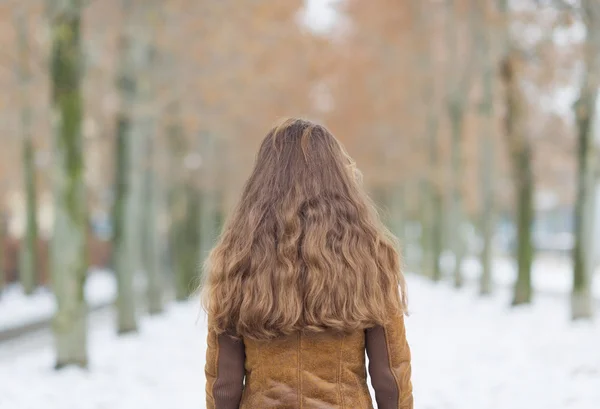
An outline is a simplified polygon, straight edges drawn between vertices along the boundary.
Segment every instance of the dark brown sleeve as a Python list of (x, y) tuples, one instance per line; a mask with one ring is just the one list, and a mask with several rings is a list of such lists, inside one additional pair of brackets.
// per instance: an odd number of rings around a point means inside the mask
[(380, 326), (365, 330), (366, 350), (369, 360), (369, 372), (373, 388), (375, 392), (378, 409), (413, 409), (413, 399), (411, 377), (411, 358), (410, 349), (407, 341), (403, 316), (397, 316), (385, 327)]
[(209, 330), (207, 342), (207, 356), (205, 369), (206, 379), (206, 399), (207, 409), (238, 409), (241, 399), (244, 386), (245, 368), (244, 370), (245, 358), (245, 348), (242, 340), (235, 339), (227, 334), (218, 334), (213, 330)]

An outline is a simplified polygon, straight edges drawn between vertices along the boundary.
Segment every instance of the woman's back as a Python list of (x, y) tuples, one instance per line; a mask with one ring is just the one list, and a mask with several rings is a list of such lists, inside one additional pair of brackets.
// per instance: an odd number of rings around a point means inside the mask
[(324, 408), (373, 409), (367, 386), (365, 350), (369, 357), (369, 370), (379, 409), (412, 409), (412, 387), (410, 381), (410, 351), (406, 339), (403, 315), (406, 307), (405, 287), (395, 246), (360, 187), (352, 161), (326, 128), (301, 120), (290, 120), (271, 131), (261, 146), (255, 168), (244, 190), (240, 203), (208, 260), (204, 299), (209, 316), (209, 333), (206, 372), (207, 409)]
[(402, 317), (398, 317), (392, 325), (344, 334), (328, 331), (317, 333), (297, 333), (267, 341), (238, 340), (212, 331), (209, 337), (209, 352), (206, 369), (209, 380), (206, 391), (209, 409), (217, 408), (312, 409), (373, 409), (367, 384), (365, 360), (365, 349), (370, 357), (369, 371), (376, 394), (379, 409), (407, 409), (413, 407), (410, 379), (410, 351), (406, 342)]

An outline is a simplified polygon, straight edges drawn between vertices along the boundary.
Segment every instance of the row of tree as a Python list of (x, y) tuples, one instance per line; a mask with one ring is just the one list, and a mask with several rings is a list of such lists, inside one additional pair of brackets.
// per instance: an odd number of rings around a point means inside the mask
[[(289, 82), (291, 72), (309, 78), (325, 63), (303, 53), (290, 52), (294, 47), (313, 53), (327, 42), (299, 28), (295, 17), (303, 2), (256, 1), (242, 6), (236, 1), (211, 2), (173, 1), (166, 5), (158, 1), (116, 0), (105, 2), (30, 0), (2, 4), (0, 14), (13, 28), (3, 38), (19, 53), (3, 56), (17, 79), (7, 76), (6, 87), (24, 96), (17, 106), (3, 106), (10, 149), (24, 152), (19, 169), (16, 162), (2, 169), (5, 199), (10, 198), (11, 191), (22, 192), (27, 206), (24, 235), (20, 243), (19, 279), (28, 295), (39, 285), (38, 224), (36, 218), (44, 204), (38, 199), (51, 191), (52, 229), (49, 233), (51, 283), (58, 309), (52, 326), (56, 341), (57, 369), (69, 365), (87, 366), (87, 309), (84, 290), (89, 267), (90, 233), (101, 214), (108, 214), (112, 226), (110, 263), (117, 280), (116, 329), (121, 334), (137, 330), (140, 307), (151, 314), (161, 313), (166, 296), (185, 301), (198, 285), (202, 261), (214, 243), (225, 211), (231, 206), (244, 179), (242, 172), (251, 164), (254, 147), (268, 123), (298, 108), (311, 106), (307, 82)], [(40, 166), (42, 152), (50, 152), (51, 163)], [(119, 30), (105, 31), (108, 22), (118, 22)], [(50, 104), (43, 104), (45, 86), (51, 95)], [(13, 124), (13, 108), (22, 120)], [(17, 48), (10, 42), (16, 32)], [(247, 127), (248, 136), (238, 132)], [(17, 176), (15, 187), (10, 176)], [(218, 22), (226, 17), (227, 25)]]
[[(107, 214), (111, 222), (112, 267), (117, 279), (117, 332), (135, 332), (140, 304), (151, 314), (162, 312), (166, 287), (181, 301), (197, 286), (200, 266), (237, 195), (265, 132), (278, 117), (304, 115), (327, 123), (355, 157), (367, 177), (366, 184), (383, 209), (391, 229), (411, 248), (420, 247), (418, 262), (410, 266), (437, 281), (444, 277), (443, 254), (451, 251), (455, 261), (450, 275), (457, 286), (463, 285), (463, 261), (468, 251), (465, 225), (474, 223), (481, 238), (481, 294), (493, 291), (494, 236), (500, 215), (509, 215), (517, 227), (515, 305), (531, 302), (532, 227), (535, 214), (534, 193), (542, 188), (555, 190), (575, 212), (574, 280), (572, 310), (574, 319), (593, 315), (591, 285), (594, 265), (592, 232), (598, 156), (594, 130), (600, 49), (600, 8), (594, 0), (529, 2), (510, 8), (507, 0), (413, 0), (401, 2), (347, 0), (339, 3), (337, 29), (326, 34), (312, 32), (298, 17), (303, 1), (199, 1), (113, 0), (98, 2), (79, 0), (21, 0), (0, 4), (0, 38), (7, 53), (1, 55), (0, 85), (7, 91), (1, 98), (0, 121), (8, 138), (0, 163), (2, 203), (6, 207), (15, 192), (21, 192), (26, 204), (22, 233), (19, 277), (28, 293), (39, 283), (40, 262), (36, 254), (40, 208), (52, 208), (50, 273), (58, 308), (53, 327), (56, 339), (58, 368), (71, 364), (86, 365), (87, 309), (83, 290), (89, 265), (89, 222)], [(558, 89), (577, 87), (579, 98), (571, 116), (552, 109)], [(418, 236), (408, 235), (412, 224), (420, 227)], [(575, 145), (577, 155), (566, 154)], [(573, 35), (583, 27), (584, 36)]]
[[(600, 59), (600, 3), (593, 0), (569, 1), (526, 1), (511, 5), (508, 0), (485, 0), (409, 1), (396, 4), (379, 0), (374, 2), (344, 1), (341, 6), (351, 22), (350, 34), (344, 38), (346, 52), (342, 61), (344, 67), (332, 75), (331, 82), (336, 104), (327, 121), (358, 151), (363, 146), (365, 135), (370, 134), (381, 174), (374, 174), (370, 185), (382, 191), (379, 202), (388, 209), (398, 235), (405, 236), (402, 221), (418, 220), (421, 226), (422, 254), (419, 270), (436, 281), (442, 279), (442, 257), (445, 250), (455, 255), (452, 276), (456, 287), (463, 284), (463, 262), (467, 249), (464, 226), (469, 222), (477, 226), (482, 243), (480, 292), (485, 295), (492, 291), (493, 243), (499, 212), (509, 213), (516, 227), (516, 261), (518, 268), (513, 300), (514, 305), (532, 302), (533, 229), (535, 216), (535, 192), (549, 185), (564, 198), (570, 198), (573, 185), (575, 200), (564, 199), (570, 207), (573, 203), (574, 227), (572, 318), (590, 317), (594, 311), (591, 281), (597, 264), (594, 231), (598, 177), (599, 137), (594, 125), (597, 120), (598, 66)], [(578, 97), (571, 109), (555, 109), (563, 89), (573, 89)], [(568, 151), (571, 141), (576, 145), (576, 172), (563, 166), (572, 163)], [(544, 145), (556, 145), (556, 150), (548, 152)]]

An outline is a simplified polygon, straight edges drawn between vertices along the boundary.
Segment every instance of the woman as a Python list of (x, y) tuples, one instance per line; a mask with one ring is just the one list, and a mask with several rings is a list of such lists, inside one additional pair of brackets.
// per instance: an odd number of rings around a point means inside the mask
[(323, 408), (358, 409), (373, 408), (367, 384), (365, 351), (369, 358), (369, 373), (379, 409), (413, 409), (409, 344), (405, 333), (406, 291), (395, 242), (383, 226), (360, 184), (358, 171), (338, 141), (323, 127), (304, 120), (290, 119), (270, 131), (261, 146), (254, 169), (244, 189), (240, 202), (207, 261), (203, 300), (209, 319), (209, 330), (206, 369), (207, 409), (319, 409)]

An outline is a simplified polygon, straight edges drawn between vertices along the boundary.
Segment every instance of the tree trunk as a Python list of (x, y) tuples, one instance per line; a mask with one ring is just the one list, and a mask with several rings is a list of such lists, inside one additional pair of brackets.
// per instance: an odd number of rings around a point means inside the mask
[(160, 182), (158, 176), (158, 155), (160, 155), (157, 138), (153, 123), (149, 122), (147, 132), (147, 156), (150, 162), (146, 170), (145, 197), (145, 213), (146, 219), (144, 224), (145, 228), (145, 250), (144, 254), (146, 277), (147, 275), (147, 294), (148, 310), (151, 315), (160, 314), (163, 310), (162, 289), (163, 285), (161, 271), (161, 253), (162, 247), (160, 241), (158, 220), (160, 203)]
[(573, 319), (590, 318), (593, 314), (593, 299), (591, 282), (595, 265), (594, 260), (594, 247), (593, 234), (595, 211), (595, 174), (596, 160), (593, 145), (593, 134), (591, 127), (595, 109), (595, 90), (582, 90), (582, 96), (576, 108), (578, 131), (578, 174), (577, 197), (575, 208), (575, 242), (573, 252), (573, 287), (571, 299), (571, 311)]
[(431, 254), (433, 266), (433, 281), (440, 281), (442, 278), (441, 263), (440, 265), (444, 242), (443, 235), (444, 223), (443, 200), (442, 194), (436, 184), (434, 185), (434, 189), (431, 194), (433, 213), (433, 217), (431, 230), (432, 234), (431, 239)]
[[(443, 196), (440, 190), (438, 176), (439, 161), (438, 158), (438, 137), (439, 121), (437, 112), (431, 107), (429, 108), (428, 131), (429, 159), (430, 169), (429, 178), (425, 187), (427, 194), (426, 202), (423, 207), (426, 214), (423, 232), (425, 236), (425, 240), (423, 248), (426, 269), (426, 275), (430, 277), (435, 281), (441, 281), (442, 275), (440, 261), (443, 248), (443, 226), (444, 222), (443, 211)], [(433, 101), (433, 91), (431, 88), (428, 93)]]
[(534, 215), (533, 200), (533, 175), (531, 167), (530, 150), (526, 149), (513, 158), (515, 165), (515, 173), (519, 179), (517, 183), (517, 255), (518, 273), (514, 291), (513, 305), (519, 305), (531, 302), (532, 294), (532, 283), (531, 270), (533, 258), (532, 227)]
[(199, 241), (199, 234), (196, 227), (199, 223), (199, 200), (197, 200), (197, 191), (191, 186), (187, 191), (184, 186), (180, 186), (175, 194), (173, 202), (173, 206), (178, 208), (182, 212), (173, 221), (171, 234), (172, 238), (171, 243), (172, 253), (174, 262), (176, 299), (179, 301), (186, 301), (195, 289), (195, 285), (198, 284), (195, 280), (196, 275), (200, 268), (198, 264), (199, 255), (198, 254), (200, 248)]
[(20, 261), (19, 276), (24, 293), (28, 295), (32, 294), (38, 283), (37, 258), (37, 239), (38, 235), (37, 218), (37, 209), (34, 152), (34, 147), (32, 137), (32, 112), (29, 86), (31, 78), (29, 63), (29, 46), (28, 25), (23, 11), (19, 8), (16, 12), (15, 18), (18, 40), (19, 57), (18, 72), (20, 91), (21, 129), (23, 170), (26, 204), (26, 225), (25, 234), (20, 246)]
[(429, 152), (428, 159), (428, 172), (425, 180), (419, 182), (422, 200), (421, 207), (421, 273), (437, 281), (441, 279), (440, 263), (443, 241), (442, 233), (444, 220), (443, 209), (443, 196), (440, 190), (438, 177), (439, 169), (439, 113), (436, 106), (436, 91), (435, 82), (431, 80), (434, 71), (432, 59), (432, 40), (428, 21), (432, 18), (424, 1), (412, 0), (410, 4), (415, 24), (414, 36), (418, 46), (418, 56), (415, 69), (422, 73), (423, 81), (422, 90), (424, 94), (423, 109), (425, 113), (427, 143)]
[(459, 288), (463, 286), (462, 265), (465, 253), (464, 222), (462, 191), (463, 172), (462, 155), (462, 138), (464, 115), (464, 106), (462, 102), (451, 102), (450, 109), (450, 115), (452, 138), (451, 157), (452, 173), (452, 188), (450, 198), (450, 214), (449, 218), (451, 223), (452, 238), (451, 240), (455, 261), (453, 278), (455, 287)]
[(193, 186), (190, 180), (196, 173), (198, 169), (188, 169), (184, 171), (192, 173), (184, 182), (182, 165), (186, 162), (184, 158), (186, 150), (178, 103), (172, 105), (170, 122), (168, 130), (169, 170), (169, 211), (171, 220), (169, 234), (170, 259), (175, 281), (175, 296), (177, 301), (186, 301), (198, 284), (196, 278), (200, 267), (198, 263), (200, 246), (199, 239), (199, 213), (200, 201), (197, 187)]
[(201, 192), (200, 219), (199, 217), (200, 245), (200, 266), (204, 263), (216, 241), (218, 235), (219, 223), (219, 218), (218, 214), (219, 208), (219, 202), (217, 182), (217, 164), (215, 159), (217, 152), (217, 142), (213, 135), (206, 133), (201, 136), (202, 140), (202, 155), (204, 159), (204, 168), (202, 169), (203, 179), (203, 184)]
[(134, 130), (134, 112), (136, 101), (137, 86), (136, 68), (132, 36), (133, 12), (130, 0), (122, 0), (122, 6), (125, 22), (120, 40), (120, 62), (117, 85), (120, 101), (117, 128), (117, 155), (118, 161), (116, 183), (117, 190), (115, 211), (114, 261), (117, 280), (117, 332), (121, 334), (137, 331), (137, 325), (135, 305), (135, 290), (134, 281), (136, 272), (139, 267), (141, 234), (139, 220), (139, 209), (140, 167), (138, 158), (140, 154), (140, 134)]
[(143, 19), (142, 23), (137, 25), (135, 42), (141, 58), (138, 73), (139, 81), (138, 106), (143, 107), (136, 121), (136, 125), (139, 129), (145, 146), (141, 150), (146, 158), (143, 165), (143, 188), (141, 205), (143, 209), (140, 213), (144, 219), (140, 221), (143, 231), (143, 265), (146, 276), (146, 295), (149, 313), (153, 315), (163, 312), (161, 264), (161, 246), (158, 220), (160, 204), (160, 181), (158, 176), (159, 158), (161, 151), (158, 146), (157, 122), (155, 118), (156, 114), (154, 109), (156, 100), (155, 87), (157, 57), (157, 50), (155, 44), (155, 26), (158, 3), (154, 0), (144, 1), (140, 15)]
[[(130, 130), (131, 126), (131, 121), (127, 113), (122, 112), (119, 117), (117, 128), (117, 148), (116, 197), (114, 217), (114, 235), (113, 240), (115, 271), (117, 279), (117, 298), (116, 302), (117, 316), (117, 333), (122, 334), (137, 331), (137, 325), (135, 307), (134, 273), (135, 269), (135, 249), (138, 244), (134, 241), (138, 239), (136, 232), (135, 214), (132, 215), (133, 203), (131, 184), (132, 175), (131, 162), (132, 139)], [(133, 220), (129, 219), (133, 215)]]
[(198, 228), (200, 224), (200, 212), (201, 202), (199, 193), (196, 187), (189, 181), (186, 185), (180, 186), (175, 195), (174, 205), (178, 208), (178, 214), (174, 221), (172, 234), (173, 238), (172, 242), (175, 265), (176, 279), (176, 299), (179, 301), (185, 301), (195, 290), (199, 284), (198, 275), (201, 267), (198, 262), (200, 258), (200, 232)]
[(56, 369), (69, 365), (87, 367), (87, 309), (84, 297), (84, 286), (87, 268), (86, 246), (87, 218), (85, 195), (82, 124), (82, 110), (81, 83), (83, 62), (80, 41), (80, 23), (81, 1), (76, 0), (57, 2), (51, 1), (52, 58), (51, 80), (55, 143), (53, 178), (54, 186), (54, 209), (55, 213), (54, 230), (51, 243), (51, 270), (53, 287), (57, 304), (57, 310), (53, 320), (53, 331), (56, 349)]
[(486, 101), (484, 101), (484, 114), (486, 118), (487, 128), (482, 137), (480, 167), (481, 165), (481, 205), (480, 230), (482, 239), (481, 264), (480, 295), (486, 295), (491, 294), (493, 287), (493, 272), (492, 268), (493, 246), (493, 236), (495, 220), (494, 201), (494, 159), (493, 122), (492, 101), (486, 96)]
[(420, 272), (424, 277), (433, 278), (434, 263), (432, 251), (433, 227), (434, 222), (433, 215), (433, 204), (431, 200), (431, 196), (430, 189), (432, 188), (430, 182), (426, 180), (422, 180), (419, 184), (420, 192), (420, 226), (421, 224), (420, 239), (421, 254), (420, 261)]
[(31, 135), (23, 140), (23, 156), (26, 198), (26, 229), (24, 239), (20, 248), (20, 265), (19, 274), (24, 292), (29, 295), (32, 294), (39, 282), (38, 278), (37, 261), (37, 249), (38, 233), (36, 188), (35, 175), (34, 150)]
[(413, 178), (405, 182), (404, 187), (404, 196), (405, 200), (404, 205), (404, 212), (403, 227), (404, 237), (401, 243), (402, 247), (402, 254), (404, 263), (403, 268), (408, 272), (414, 273), (418, 272), (418, 246), (415, 237), (414, 227), (416, 224), (417, 209), (421, 203), (415, 203), (412, 198), (418, 195), (418, 185)]
[(485, 2), (477, 8), (479, 22), (477, 26), (479, 40), (478, 44), (483, 63), (482, 83), (483, 93), (480, 108), (480, 112), (484, 122), (484, 129), (480, 134), (480, 181), (481, 205), (479, 227), (482, 243), (482, 247), (480, 259), (481, 266), (480, 291), (481, 296), (491, 294), (493, 289), (493, 272), (492, 268), (493, 246), (493, 238), (495, 222), (494, 191), (494, 96), (493, 88), (494, 84), (494, 75), (493, 64), (490, 50), (491, 44), (491, 29), (487, 26), (486, 11), (487, 6)]
[[(447, 46), (451, 59), (446, 69), (449, 75), (447, 82), (446, 101), (451, 128), (451, 179), (448, 208), (448, 233), (444, 237), (453, 251), (455, 261), (453, 274), (455, 287), (463, 286), (462, 265), (466, 250), (464, 231), (465, 216), (463, 206), (462, 184), (463, 180), (463, 138), (465, 110), (468, 102), (475, 61), (476, 52), (472, 50), (464, 56), (470, 60), (461, 59), (459, 49), (460, 39), (459, 32), (463, 23), (455, 0), (447, 0), (446, 4), (448, 16), (447, 33)], [(478, 0), (471, 0), (464, 14), (468, 19), (469, 35), (476, 36), (475, 28), (477, 19), (473, 10)]]
[(2, 200), (0, 195), (0, 299), (3, 293), (6, 283), (6, 273), (4, 261), (5, 251), (5, 230), (4, 213), (2, 209), (3, 204), (1, 200)]
[(390, 220), (391, 222), (390, 228), (393, 234), (399, 239), (401, 254), (403, 254), (404, 243), (406, 238), (405, 233), (406, 207), (406, 194), (404, 185), (399, 185), (392, 189), (391, 198)]
[(517, 241), (517, 252), (516, 256), (518, 267), (518, 274), (514, 290), (513, 305), (519, 305), (531, 302), (532, 294), (531, 269), (533, 257), (532, 226), (534, 214), (533, 200), (534, 186), (530, 143), (527, 138), (524, 125), (526, 116), (525, 107), (526, 100), (521, 89), (517, 75), (517, 56), (515, 50), (511, 50), (502, 63), (502, 77), (506, 90), (506, 107), (505, 128), (511, 161), (513, 165), (513, 175), (516, 187)]
[(598, 170), (598, 154), (596, 150), (597, 144), (593, 128), (596, 118), (598, 86), (600, 82), (598, 76), (600, 52), (600, 7), (592, 0), (583, 0), (582, 5), (584, 15), (583, 19), (587, 26), (587, 37), (585, 55), (585, 65), (579, 100), (574, 106), (578, 135), (578, 174), (577, 197), (575, 208), (575, 242), (573, 252), (573, 288), (571, 298), (571, 314), (573, 319), (592, 318), (594, 309), (593, 304), (592, 282), (595, 266), (595, 245), (594, 236), (596, 205), (596, 178)]

